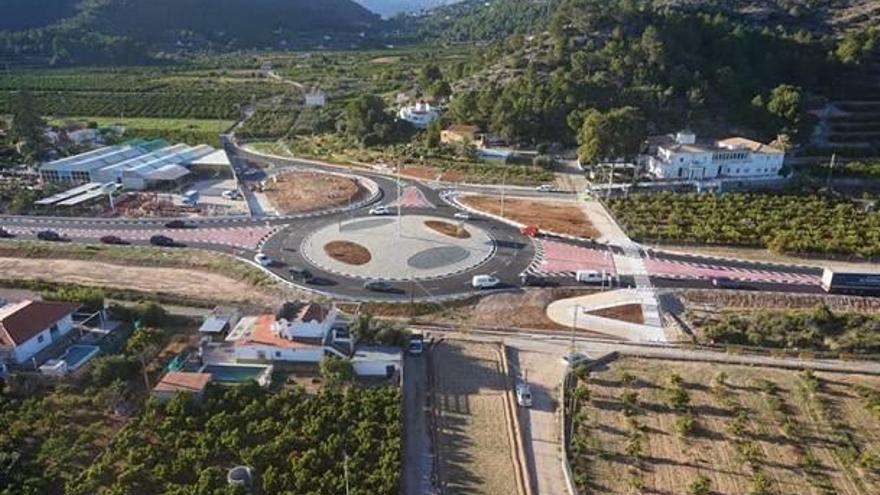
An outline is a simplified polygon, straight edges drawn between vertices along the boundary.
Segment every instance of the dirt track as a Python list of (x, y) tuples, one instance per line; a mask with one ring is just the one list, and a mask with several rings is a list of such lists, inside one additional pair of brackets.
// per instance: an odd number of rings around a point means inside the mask
[(174, 295), (201, 300), (208, 300), (227, 303), (237, 303), (274, 306), (280, 302), (280, 296), (274, 296), (261, 291), (249, 284), (226, 276), (191, 269), (125, 266), (116, 264), (78, 260), (0, 258), (0, 273), (4, 279), (40, 281), (75, 284), (97, 287), (130, 290), (148, 293)]

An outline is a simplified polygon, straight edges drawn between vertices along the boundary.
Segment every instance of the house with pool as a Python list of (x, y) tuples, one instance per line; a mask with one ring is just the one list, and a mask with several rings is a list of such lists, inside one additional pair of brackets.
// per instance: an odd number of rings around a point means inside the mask
[(73, 316), (81, 305), (76, 303), (26, 300), (0, 307), (0, 358), (8, 364), (21, 365), (31, 362), (35, 365), (41, 352), (62, 341), (66, 341), (69, 333), (74, 329)]

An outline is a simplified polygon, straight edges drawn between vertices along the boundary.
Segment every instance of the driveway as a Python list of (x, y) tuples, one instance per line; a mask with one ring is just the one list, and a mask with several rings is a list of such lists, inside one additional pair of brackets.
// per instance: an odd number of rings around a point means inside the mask
[(405, 428), (403, 490), (403, 495), (428, 495), (436, 493), (432, 486), (434, 457), (432, 452), (430, 432), (427, 417), (427, 402), (426, 392), (428, 388), (427, 367), (427, 356), (415, 356), (406, 355), (405, 360), (404, 385), (404, 406)]

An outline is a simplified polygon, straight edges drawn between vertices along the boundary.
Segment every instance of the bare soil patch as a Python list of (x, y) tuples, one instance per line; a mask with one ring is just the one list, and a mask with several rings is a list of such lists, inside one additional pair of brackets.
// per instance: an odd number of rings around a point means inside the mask
[(450, 493), (517, 494), (511, 451), (510, 431), (506, 416), (505, 394), (507, 390), (507, 380), (502, 372), (499, 346), (492, 344), (446, 340), (432, 349), (435, 380), (435, 405), (438, 416), (437, 421), (440, 458), (440, 477)]
[(434, 231), (447, 236), (459, 239), (467, 239), (471, 237), (470, 233), (462, 226), (457, 225), (446, 222), (433, 220), (429, 220), (424, 222), (427, 227)]
[(459, 172), (451, 170), (447, 171), (436, 167), (424, 166), (406, 166), (401, 169), (401, 175), (428, 181), (432, 181), (437, 180), (449, 182), (458, 182), (464, 180), (465, 175)]
[(628, 304), (624, 305), (607, 308), (589, 312), (589, 314), (601, 317), (639, 324), (644, 324), (644, 317), (641, 305), (637, 304)]
[(292, 214), (338, 207), (352, 202), (356, 202), (366, 196), (367, 192), (355, 179), (325, 173), (296, 171), (284, 173), (268, 180), (263, 192), (276, 210), (283, 214)]
[(348, 241), (334, 241), (325, 245), (324, 249), (327, 255), (340, 262), (352, 265), (363, 265), (369, 262), (372, 258), (368, 249), (358, 244)]
[(130, 290), (153, 294), (176, 295), (186, 299), (214, 301), (221, 303), (244, 304), (272, 307), (280, 303), (280, 295), (273, 295), (263, 291), (246, 282), (218, 274), (192, 269), (134, 266), (82, 260), (12, 258), (0, 258), (0, 272), (5, 279), (26, 280), (73, 284), (102, 288)]
[[(504, 217), (517, 222), (528, 225), (535, 225), (543, 230), (586, 238), (596, 238), (600, 236), (599, 231), (594, 227), (581, 209), (574, 203), (516, 198), (506, 198), (504, 204)], [(477, 195), (467, 195), (460, 198), (462, 203), (473, 208), (495, 215), (501, 215), (501, 198), (497, 197)]]
[[(643, 487), (640, 493), (689, 493), (689, 486), (701, 475), (710, 479), (710, 493), (737, 494), (751, 493), (761, 477), (767, 489), (761, 493), (833, 493), (852, 495), (873, 493), (880, 484), (880, 472), (851, 461), (876, 456), (880, 429), (880, 417), (869, 409), (870, 402), (864, 398), (864, 390), (880, 391), (880, 377), (823, 373), (808, 375), (794, 370), (625, 357), (591, 373), (586, 385), (592, 397), (581, 402), (579, 410), (585, 412), (575, 430), (574, 441), (578, 446), (572, 460), (580, 489), (588, 493), (629, 494), (637, 483)], [(674, 387), (687, 396), (684, 407), (671, 407)], [(689, 416), (693, 421), (692, 433), (681, 433), (682, 418)], [(674, 386), (674, 376), (680, 377), (680, 386)]]

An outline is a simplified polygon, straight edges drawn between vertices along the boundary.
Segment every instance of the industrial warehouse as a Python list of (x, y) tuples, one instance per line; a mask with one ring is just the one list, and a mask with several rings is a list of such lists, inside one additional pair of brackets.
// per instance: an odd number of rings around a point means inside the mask
[(103, 147), (86, 153), (50, 162), (40, 167), (40, 175), (45, 182), (67, 182), (75, 184), (116, 184), (127, 190), (160, 189), (175, 185), (183, 178), (187, 176), (196, 168), (216, 169), (229, 167), (229, 160), (225, 153), (207, 145), (191, 146), (184, 144), (169, 145), (165, 140), (138, 140), (119, 145)]

